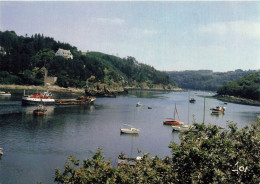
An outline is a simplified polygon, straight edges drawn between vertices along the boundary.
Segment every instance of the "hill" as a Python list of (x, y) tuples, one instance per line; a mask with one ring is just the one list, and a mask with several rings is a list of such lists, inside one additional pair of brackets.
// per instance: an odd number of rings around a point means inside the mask
[(228, 83), (220, 87), (217, 92), (219, 96), (220, 95), (226, 95), (238, 97), (246, 98), (260, 101), (260, 72), (256, 72), (247, 75), (239, 79)]
[(182, 88), (187, 89), (202, 90), (217, 91), (218, 88), (223, 85), (229, 82), (240, 78), (248, 74), (256, 71), (253, 70), (245, 71), (238, 69), (239, 70), (224, 72), (214, 72), (211, 70), (196, 70), (198, 71), (192, 70), (183, 71), (177, 72), (179, 71), (172, 71), (167, 73), (170, 75), (171, 80), (174, 80), (179, 87)]
[[(40, 85), (43, 85), (44, 73), (43, 67), (48, 70), (48, 76), (58, 77), (57, 78), (56, 84), (62, 87), (74, 87), (81, 88), (87, 85), (90, 87), (104, 86), (108, 89), (113, 88), (131, 87), (136, 88), (164, 88), (171, 89), (175, 87), (175, 83), (171, 81), (169, 75), (164, 72), (158, 71), (151, 66), (140, 63), (133, 57), (122, 58), (98, 52), (91, 52), (83, 53), (76, 48), (67, 43), (56, 42), (53, 38), (47, 37), (40, 34), (35, 34), (30, 37), (26, 36), (19, 36), (13, 31), (6, 31), (4, 32), (0, 32), (0, 44), (1, 48), (0, 57), (0, 84)], [(73, 56), (73, 59), (67, 59), (63, 57), (57, 57), (55, 54), (59, 48), (69, 50)]]

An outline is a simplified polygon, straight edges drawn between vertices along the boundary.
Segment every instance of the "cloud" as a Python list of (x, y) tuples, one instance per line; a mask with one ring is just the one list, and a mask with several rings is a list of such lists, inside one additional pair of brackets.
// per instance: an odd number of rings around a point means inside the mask
[(256, 38), (260, 39), (260, 22), (255, 22), (237, 21), (233, 21), (229, 22), (225, 22), (213, 23), (203, 26), (199, 27), (198, 31), (201, 33), (206, 34), (221, 35), (219, 36), (229, 35), (245, 37), (250, 38)]
[(125, 24), (125, 20), (120, 18), (106, 18), (98, 17), (100, 18), (96, 18), (92, 19), (92, 22), (96, 22), (98, 23), (105, 24), (120, 25)]
[(132, 32), (136, 34), (134, 35), (145, 36), (150, 36), (154, 35), (158, 33), (158, 31), (150, 29), (143, 29), (139, 28), (135, 28), (131, 31), (134, 31)]

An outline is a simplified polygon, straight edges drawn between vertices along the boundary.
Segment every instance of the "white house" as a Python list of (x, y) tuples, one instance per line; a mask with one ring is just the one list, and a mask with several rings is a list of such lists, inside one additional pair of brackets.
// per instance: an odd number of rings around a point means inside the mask
[(0, 47), (0, 54), (2, 55), (6, 55), (6, 53), (5, 49), (1, 46)]
[(56, 56), (61, 56), (67, 59), (73, 59), (73, 55), (71, 54), (70, 50), (66, 50), (59, 48), (55, 55)]

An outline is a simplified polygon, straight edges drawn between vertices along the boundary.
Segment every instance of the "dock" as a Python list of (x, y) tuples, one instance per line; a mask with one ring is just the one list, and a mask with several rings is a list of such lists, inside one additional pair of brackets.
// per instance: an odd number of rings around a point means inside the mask
[(79, 105), (90, 104), (94, 102), (96, 98), (94, 97), (89, 97), (81, 96), (75, 99), (55, 99), (55, 104), (58, 105)]

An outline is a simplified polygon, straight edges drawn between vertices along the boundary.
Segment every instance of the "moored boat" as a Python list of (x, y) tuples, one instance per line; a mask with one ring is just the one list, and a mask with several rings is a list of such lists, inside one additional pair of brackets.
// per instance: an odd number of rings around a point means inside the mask
[(33, 112), (33, 114), (38, 116), (43, 115), (45, 115), (47, 111), (47, 109), (42, 105), (38, 105), (38, 106)]
[(196, 127), (189, 125), (182, 125), (180, 126), (172, 126), (174, 132), (175, 131), (196, 131), (198, 130), (194, 128)]
[(222, 106), (217, 106), (214, 108), (209, 109), (213, 112), (211, 113), (224, 113), (224, 112), (226, 108)]
[(0, 158), (3, 154), (3, 148), (0, 148)]
[(0, 96), (11, 96), (11, 93), (9, 92), (0, 91)]
[(192, 98), (188, 101), (191, 103), (195, 103), (197, 101), (193, 98)]
[[(176, 105), (175, 103), (174, 114), (174, 118), (166, 118), (165, 122), (164, 120), (163, 123), (165, 125), (183, 125), (184, 123), (179, 121), (179, 120), (176, 120), (175, 117), (175, 111), (178, 116), (177, 107), (176, 109)], [(178, 118), (179, 119), (179, 115)]]
[(138, 134), (140, 131), (141, 130), (133, 127), (130, 128), (124, 128), (120, 129), (121, 134), (122, 133), (129, 134)]
[(180, 120), (176, 120), (173, 118), (167, 118), (167, 120), (163, 121), (163, 124), (166, 125), (182, 125), (185, 123), (178, 121)]
[(22, 98), (22, 104), (27, 105), (32, 105), (41, 104), (41, 103), (45, 105), (54, 105), (55, 103), (55, 99), (53, 99), (52, 94), (51, 92), (42, 92), (44, 93), (29, 95), (25, 95), (24, 93), (24, 96)]
[(142, 106), (141, 102), (138, 102), (136, 105), (136, 107), (138, 107)]
[(94, 97), (89, 97), (81, 96), (76, 99), (55, 99), (55, 104), (58, 105), (81, 105), (95, 103), (93, 102), (97, 99)]

